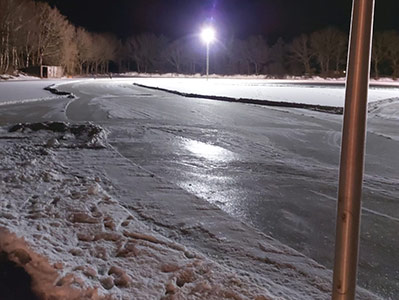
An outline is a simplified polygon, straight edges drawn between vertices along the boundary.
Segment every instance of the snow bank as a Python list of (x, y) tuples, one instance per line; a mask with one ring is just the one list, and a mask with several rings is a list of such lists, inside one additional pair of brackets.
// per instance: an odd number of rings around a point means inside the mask
[(379, 117), (385, 119), (393, 120), (395, 121), (399, 121), (399, 96), (398, 94), (398, 98), (392, 98), (372, 103), (369, 104), (369, 108), (368, 111), (375, 117)]
[[(243, 102), (239, 99), (250, 99), (267, 102), (284, 103), (288, 106), (295, 104), (312, 107), (317, 106), (339, 108), (344, 107), (344, 100), (345, 92), (343, 79), (339, 80), (322, 80), (318, 78), (303, 80), (277, 80), (253, 78), (248, 79), (214, 78), (207, 80), (203, 78), (161, 78), (137, 78), (133, 79), (134, 83), (143, 86), (160, 89), (184, 95), (189, 95), (193, 97), (202, 97), (211, 99), (215, 97), (224, 97), (234, 101)], [(399, 93), (399, 84), (394, 88), (387, 89), (386, 84), (392, 85), (392, 82), (381, 82), (378, 87), (372, 87), (369, 91), (369, 102), (373, 102), (391, 98), (398, 97)]]
[(0, 105), (20, 104), (23, 103), (43, 101), (48, 101), (56, 99), (69, 97), (70, 98), (75, 97), (67, 93), (59, 94), (55, 95), (49, 86), (56, 83), (62, 83), (66, 81), (60, 80), (36, 80), (34, 81), (20, 81), (4, 82), (0, 82)]
[[(308, 82), (333, 83), (344, 83), (347, 77), (335, 77), (305, 76), (292, 76), (288, 75), (281, 77), (275, 77), (267, 75), (243, 75), (245, 74), (226, 75), (210, 74), (208, 78), (219, 79), (264, 79), (280, 81), (285, 80), (290, 80)], [(167, 73), (160, 74), (156, 73), (147, 73), (129, 72), (118, 74), (118, 75), (124, 77), (156, 78), (201, 78), (206, 79), (205, 75), (199, 73), (193, 74)], [(389, 77), (382, 77), (377, 79), (373, 78), (370, 79), (370, 83), (382, 83), (391, 84), (399, 86), (399, 79), (393, 79)]]
[(30, 76), (23, 73), (15, 72), (17, 73), (11, 74), (0, 74), (0, 81), (12, 81), (29, 80), (40, 80), (40, 77)]

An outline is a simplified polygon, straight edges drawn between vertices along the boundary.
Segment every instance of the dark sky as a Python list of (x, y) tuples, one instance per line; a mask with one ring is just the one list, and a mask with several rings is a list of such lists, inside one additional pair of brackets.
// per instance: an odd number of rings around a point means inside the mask
[[(263, 34), (271, 39), (275, 39), (280, 36), (288, 39), (300, 33), (306, 33), (332, 25), (348, 31), (352, 0), (346, 0), (42, 0), (57, 6), (60, 10), (73, 24), (84, 27), (91, 31), (100, 32), (111, 32), (123, 38), (135, 34), (143, 32), (151, 32), (176, 38), (192, 34), (198, 31), (204, 21), (211, 18), (218, 29), (219, 35), (243, 37), (255, 34)], [(399, 0), (376, 0), (376, 18), (375, 25), (376, 29), (394, 29), (399, 30), (399, 19), (397, 15), (399, 11)]]

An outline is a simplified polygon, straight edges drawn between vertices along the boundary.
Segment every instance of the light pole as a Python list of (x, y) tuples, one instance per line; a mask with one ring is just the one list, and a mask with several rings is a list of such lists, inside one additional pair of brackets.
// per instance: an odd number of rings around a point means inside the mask
[(209, 73), (209, 55), (210, 45), (215, 39), (216, 35), (215, 30), (211, 27), (209, 26), (202, 29), (201, 36), (202, 40), (205, 42), (206, 46), (206, 77), (208, 81)]
[(370, 67), (371, 42), (372, 38), (375, 0), (353, 0), (352, 18), (347, 72), (343, 130), (341, 152), (336, 233), (335, 257), (332, 300), (355, 300), (358, 255), (361, 206), (361, 197), (363, 176), (366, 129), (367, 103)]

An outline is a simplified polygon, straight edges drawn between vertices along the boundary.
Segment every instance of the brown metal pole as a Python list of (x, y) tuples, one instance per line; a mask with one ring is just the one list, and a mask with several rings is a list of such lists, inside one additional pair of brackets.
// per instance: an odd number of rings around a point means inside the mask
[(361, 205), (361, 196), (363, 176), (367, 106), (368, 89), (370, 70), (370, 59), (375, 0), (353, 0), (351, 28), (347, 73), (343, 130), (342, 137), (337, 214), (334, 276), (332, 300), (351, 300), (355, 298), (358, 256)]

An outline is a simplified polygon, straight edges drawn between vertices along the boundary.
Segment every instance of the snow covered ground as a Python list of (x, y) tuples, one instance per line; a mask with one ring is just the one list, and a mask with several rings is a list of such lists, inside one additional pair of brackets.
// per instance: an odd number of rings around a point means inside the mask
[[(105, 149), (101, 130), (89, 138), (87, 134), (99, 127), (83, 127), (82, 132), (73, 134), (73, 128), (60, 123), (46, 130), (33, 131), (29, 128), (20, 128), (17, 133), (1, 132), (2, 175), (1, 186), (2, 193), (1, 230), (1, 250), (9, 253), (9, 257), (22, 265), (33, 278), (33, 289), (44, 299), (97, 299), (107, 295), (114, 295), (106, 299), (153, 299), (177, 297), (209, 298), (214, 299), (237, 296), (255, 299), (274, 299), (265, 287), (255, 284), (232, 270), (219, 265), (192, 249), (188, 249), (154, 232), (127, 211), (106, 191), (113, 188), (105, 179), (69, 165), (71, 158), (86, 168), (90, 166), (89, 155), (100, 157), (113, 156), (114, 161), (120, 160), (111, 149)], [(150, 176), (142, 171), (140, 176)], [(61, 132), (56, 135), (52, 130)]]
[[(187, 191), (154, 172), (138, 167), (132, 159), (121, 155), (121, 151), (110, 144), (110, 140), (138, 140), (137, 133), (151, 126), (163, 128), (165, 146), (173, 142), (171, 133), (181, 130), (188, 135), (188, 128), (165, 123), (174, 115), (165, 109), (161, 115), (150, 106), (157, 96), (142, 89), (132, 89), (132, 79), (81, 81), (59, 88), (76, 91), (77, 100), (53, 97), (49, 101), (24, 103), (25, 97), (41, 98), (37, 85), (24, 84), (25, 94), (14, 98), (14, 103), (1, 106), (1, 124), (13, 124), (15, 120), (32, 122), (49, 120), (72, 121), (92, 121), (104, 125), (69, 125), (65, 123), (18, 127), (15, 132), (9, 132), (5, 126), (0, 133), (0, 196), (2, 205), (0, 215), (0, 250), (7, 252), (9, 258), (21, 265), (32, 276), (34, 289), (41, 295), (72, 299), (153, 299), (318, 299), (330, 299), (331, 272), (321, 265), (272, 238), (237, 220), (210, 203), (192, 194), (187, 180)], [(190, 139), (183, 135), (176, 140), (188, 151), (201, 158), (201, 162), (219, 168), (218, 163), (234, 163), (236, 150)], [(397, 120), (397, 99), (376, 102), (372, 109), (376, 116), (393, 122)], [(151, 100), (143, 113), (129, 103), (133, 94), (137, 99), (135, 105), (146, 105), (146, 100)], [(13, 94), (7, 83), (0, 83), (0, 95), (6, 89), (11, 93), (1, 99), (9, 102)], [(387, 132), (377, 123), (374, 130), (395, 139), (398, 131)], [(379, 299), (375, 295), (360, 289), (358, 299)], [(181, 115), (188, 121), (193, 118), (186, 113)], [(135, 151), (147, 151), (138, 144)], [(131, 122), (136, 131), (126, 127)], [(212, 121), (210, 116), (203, 115), (203, 119)], [(150, 123), (139, 123), (143, 118)], [(296, 217), (286, 212), (292, 220)], [(180, 111), (177, 106), (170, 109)]]
[[(133, 81), (138, 84), (191, 94), (195, 94), (205, 96), (218, 96), (234, 98), (241, 98), (274, 101), (277, 102), (296, 103), (337, 107), (343, 107), (345, 92), (342, 80), (276, 80), (254, 79), (235, 79), (213, 78), (207, 80), (203, 78), (149, 78), (138, 78)], [(399, 83), (390, 81), (372, 81), (373, 84), (378, 84), (378, 86), (373, 86), (369, 92), (369, 102), (373, 102), (385, 99), (398, 97), (399, 93)], [(397, 89), (385, 89), (387, 85), (397, 86)]]
[[(77, 80), (57, 79), (40, 80), (36, 78), (36, 80), (28, 80), (26, 81), (22, 80), (0, 81), (0, 105), (16, 104), (21, 103), (44, 101), (52, 100), (57, 97), (52, 93), (44, 89), (45, 88), (52, 85)], [(56, 96), (61, 98), (65, 98), (67, 96)]]
[[(185, 220), (184, 215), (179, 217), (182, 231), (189, 235), (196, 235), (202, 231), (211, 237), (215, 235), (219, 245), (213, 251), (219, 255), (226, 251), (236, 252), (243, 256), (239, 260), (221, 264), (212, 259), (212, 255), (188, 248), (153, 230), (138, 217), (147, 215), (144, 209), (135, 217), (112, 196), (113, 183), (97, 169), (99, 165), (95, 161), (106, 159), (107, 165), (114, 165), (115, 171), (126, 171), (134, 174), (135, 180), (129, 184), (146, 185), (141, 189), (151, 192), (171, 190), (170, 197), (189, 197), (171, 185), (160, 180), (144, 170), (131, 165), (106, 144), (106, 134), (101, 128), (90, 125), (79, 125), (71, 126), (64, 123), (41, 124), (30, 126), (16, 126), (10, 132), (3, 129), (0, 133), (1, 179), (0, 249), (8, 254), (9, 258), (22, 266), (32, 277), (34, 291), (44, 299), (229, 299), (329, 299), (330, 279), (331, 274), (323, 267), (269, 237), (249, 232), (249, 228), (225, 216), (215, 208), (197, 199), (195, 205), (198, 214), (211, 214), (217, 221), (220, 232), (213, 231), (212, 226), (193, 220)], [(248, 247), (234, 245), (242, 243), (230, 239), (229, 230), (248, 239)], [(377, 299), (372, 295), (361, 291), (358, 299)], [(254, 264), (261, 264), (264, 270), (245, 269)], [(237, 269), (237, 264), (249, 265)]]
[(40, 80), (40, 78), (38, 77), (28, 75), (19, 73), (15, 74), (0, 74), (0, 82), (3, 81), (25, 81)]

